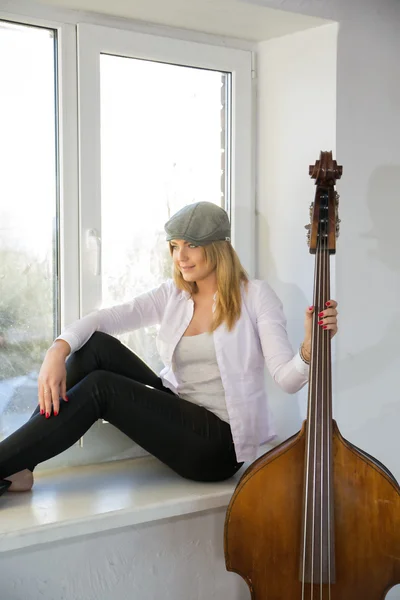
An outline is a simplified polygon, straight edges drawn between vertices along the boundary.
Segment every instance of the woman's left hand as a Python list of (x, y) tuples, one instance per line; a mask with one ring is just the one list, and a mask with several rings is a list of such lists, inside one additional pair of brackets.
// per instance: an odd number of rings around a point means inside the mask
[[(338, 312), (337, 309), (338, 303), (334, 300), (329, 300), (326, 304), (326, 308), (318, 314), (318, 326), (330, 331), (331, 339), (335, 336), (338, 330), (337, 319)], [(309, 354), (311, 351), (312, 325), (314, 311), (314, 307), (310, 306), (306, 311), (305, 320), (305, 335), (302, 347), (305, 354)]]

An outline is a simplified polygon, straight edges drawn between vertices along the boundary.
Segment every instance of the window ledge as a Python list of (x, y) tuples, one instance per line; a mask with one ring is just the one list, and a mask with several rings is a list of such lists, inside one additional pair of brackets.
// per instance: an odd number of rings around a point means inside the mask
[(183, 479), (153, 457), (140, 458), (96, 465), (70, 468), (54, 471), (45, 471), (38, 474), (32, 491), (27, 493), (6, 493), (0, 499), (0, 553), (59, 541), (158, 520), (227, 506), (245, 466), (231, 479), (221, 483), (199, 483)]

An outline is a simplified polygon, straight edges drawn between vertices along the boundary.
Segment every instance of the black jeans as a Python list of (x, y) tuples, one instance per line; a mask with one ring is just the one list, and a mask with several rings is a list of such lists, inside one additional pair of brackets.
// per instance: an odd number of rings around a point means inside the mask
[(116, 338), (97, 331), (82, 348), (67, 359), (67, 390), (68, 402), (60, 401), (60, 413), (47, 419), (41, 415), (38, 407), (28, 422), (0, 443), (0, 478), (6, 478), (12, 474), (27, 468), (33, 470), (36, 465), (62, 452), (72, 445), (100, 418), (104, 418), (142, 447), (183, 477), (199, 481), (220, 481), (230, 477), (242, 466), (236, 459), (230, 426), (206, 409), (182, 399), (163, 386), (160, 378), (142, 361)]

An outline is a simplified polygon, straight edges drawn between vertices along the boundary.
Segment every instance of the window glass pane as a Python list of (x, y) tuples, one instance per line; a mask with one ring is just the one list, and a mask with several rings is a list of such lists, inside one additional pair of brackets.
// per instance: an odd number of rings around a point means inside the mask
[(0, 21), (0, 132), (0, 163), (1, 167), (0, 188), (0, 439), (7, 436), (27, 419), (37, 405), (37, 376), (45, 351), (54, 339), (58, 317), (56, 235), (56, 181), (55, 124), (56, 120), (55, 101), (55, 32), (46, 29), (13, 24)]
[[(127, 300), (158, 285), (171, 276), (171, 262), (163, 226), (171, 215), (185, 205), (199, 201), (210, 201), (225, 207), (228, 176), (228, 105), (229, 75), (224, 73), (101, 54), (101, 155), (102, 283), (102, 306), (107, 306)], [(157, 328), (153, 327), (122, 336), (123, 341), (137, 353), (158, 373), (161, 367), (154, 343)]]

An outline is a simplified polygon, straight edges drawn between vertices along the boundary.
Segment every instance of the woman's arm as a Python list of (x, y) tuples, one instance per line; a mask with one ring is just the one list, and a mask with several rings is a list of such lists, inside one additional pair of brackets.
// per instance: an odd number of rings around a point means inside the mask
[(261, 281), (259, 285), (256, 301), (257, 327), (264, 357), (268, 369), (275, 382), (285, 391), (289, 393), (294, 393), (300, 390), (308, 381), (309, 365), (303, 361), (299, 353), (295, 353), (289, 341), (286, 329), (286, 321), (281, 302), (276, 294), (267, 282)]
[(85, 344), (95, 331), (100, 331), (111, 334), (119, 334), (155, 324), (160, 323), (169, 297), (172, 281), (168, 281), (148, 292), (140, 295), (128, 302), (108, 308), (94, 311), (66, 327), (55, 341), (63, 340), (69, 344), (72, 354)]

